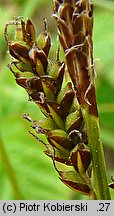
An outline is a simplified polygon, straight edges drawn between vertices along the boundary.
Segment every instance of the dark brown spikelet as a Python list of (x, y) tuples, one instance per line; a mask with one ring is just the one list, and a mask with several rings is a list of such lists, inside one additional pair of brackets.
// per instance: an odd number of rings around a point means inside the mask
[[(33, 121), (30, 116), (25, 114), (22, 116), (30, 122), (35, 133), (30, 132), (35, 138), (46, 146), (45, 154), (52, 158), (54, 166), (58, 173), (62, 182), (76, 191), (89, 195), (91, 189), (91, 185), (84, 176), (88, 175), (88, 171), (91, 161), (90, 153), (87, 146), (87, 141), (84, 123), (79, 104), (77, 100), (75, 87), (76, 85), (76, 81), (72, 74), (72, 70), (74, 70), (72, 60), (68, 65), (69, 59), (76, 58), (80, 58), (80, 54), (83, 61), (83, 69), (85, 74), (86, 67), (92, 62), (87, 63), (87, 55), (92, 55), (92, 51), (87, 49), (87, 43), (91, 49), (91, 33), (89, 30), (83, 33), (84, 29), (83, 24), (86, 16), (86, 22), (92, 27), (92, 4), (88, 14), (90, 15), (81, 12), (86, 9), (85, 6), (74, 1), (65, 1), (65, 5), (62, 1), (55, 1), (54, 10), (57, 15), (59, 30), (60, 41), (65, 51), (68, 67), (71, 67), (70, 73), (72, 81), (65, 81), (64, 77), (65, 71), (65, 63), (57, 59), (53, 64), (50, 59), (47, 58), (51, 47), (51, 38), (45, 27), (44, 32), (37, 37), (34, 26), (30, 20), (18, 19), (6, 25), (5, 36), (10, 54), (13, 58), (9, 66), (15, 77), (17, 84), (24, 88), (27, 92), (30, 99), (36, 103), (44, 115), (44, 119)], [(15, 40), (8, 40), (7, 29), (10, 24), (15, 24)], [(41, 140), (39, 139), (38, 134), (45, 134), (48, 143), (46, 144)], [(82, 40), (79, 42), (78, 30), (80, 32)], [(86, 102), (83, 97), (79, 103)], [(58, 165), (63, 164), (58, 171)], [(82, 45), (78, 49), (77, 47), (79, 43)], [(87, 86), (86, 85), (84, 92), (84, 97)], [(90, 86), (90, 82), (85, 84)], [(65, 171), (66, 167), (70, 171)], [(79, 59), (79, 68), (81, 63)], [(81, 27), (76, 23), (80, 23)], [(78, 97), (80, 93), (78, 89)], [(83, 169), (83, 173), (79, 171)]]
[(64, 50), (66, 58), (66, 62), (70, 76), (74, 85), (75, 90), (76, 89), (78, 101), (81, 106), (89, 106), (89, 110), (92, 115), (98, 116), (97, 108), (96, 104), (96, 100), (94, 84), (94, 71), (93, 48), (92, 36), (93, 26), (93, 1), (91, 0), (90, 1), (84, 0), (76, 0), (66, 1), (54, 0), (54, 15), (57, 20), (58, 31), (59, 35), (60, 42)]

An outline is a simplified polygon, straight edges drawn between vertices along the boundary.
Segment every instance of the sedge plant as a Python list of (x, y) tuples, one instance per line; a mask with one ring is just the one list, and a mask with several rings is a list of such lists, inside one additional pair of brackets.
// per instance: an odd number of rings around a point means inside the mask
[[(36, 103), (44, 115), (44, 118), (40, 120), (34, 120), (28, 115), (24, 114), (23, 117), (29, 121), (32, 125), (32, 129), (31, 134), (46, 147), (45, 154), (52, 159), (54, 167), (58, 173), (60, 180), (67, 186), (73, 190), (82, 194), (86, 195), (91, 199), (96, 199), (109, 200), (110, 196), (107, 178), (105, 161), (103, 147), (100, 136), (98, 113), (94, 80), (95, 74), (94, 69), (93, 46), (92, 34), (93, 32), (93, 0), (53, 0), (53, 6), (54, 16), (57, 22), (58, 34), (59, 39), (58, 44), (57, 56), (55, 62), (51, 61), (48, 56), (52, 45), (50, 33), (48, 33), (46, 20), (44, 18), (44, 31), (37, 37), (34, 26), (30, 19), (25, 19), (20, 17), (6, 24), (5, 33), (5, 37), (8, 47), (9, 52), (12, 58), (11, 62), (8, 66), (15, 77), (17, 84), (24, 88), (27, 92), (29, 96), (29, 99)], [(15, 25), (15, 37), (13, 40), (9, 40), (8, 35), (8, 29), (9, 25)], [(64, 52), (64, 62), (61, 61), (59, 55), (61, 45)], [(38, 134), (44, 134), (47, 139), (47, 144), (39, 138)], [(113, 187), (113, 183), (111, 183), (109, 187)], [(66, 73), (69, 78), (65, 79)]]

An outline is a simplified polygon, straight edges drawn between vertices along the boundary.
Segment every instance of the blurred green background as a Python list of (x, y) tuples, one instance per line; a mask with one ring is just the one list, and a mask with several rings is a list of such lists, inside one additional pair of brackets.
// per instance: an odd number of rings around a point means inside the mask
[[(51, 58), (55, 59), (57, 46), (58, 46), (57, 37), (56, 23), (52, 16), (52, 0), (0, 0), (0, 154), (0, 199), (3, 200), (19, 199), (38, 200), (45, 199), (43, 200), (54, 199), (64, 200), (73, 199), (88, 199), (85, 196), (81, 197), (78, 193), (74, 193), (69, 189), (60, 181), (56, 172), (53, 167), (52, 162), (42, 151), (46, 149), (32, 137), (28, 132), (30, 125), (22, 117), (22, 113), (29, 113), (33, 119), (37, 119), (43, 117), (34, 103), (28, 101), (27, 93), (20, 87), (16, 84), (13, 76), (7, 67), (7, 65), (10, 61), (4, 37), (4, 31), (5, 23), (13, 19), (13, 16), (20, 16), (29, 17), (35, 25), (37, 33), (43, 31), (43, 16), (48, 20), (48, 28), (51, 33), (53, 44), (51, 54), (50, 52)], [(95, 5), (94, 32), (94, 59), (100, 59), (95, 61), (96, 72), (97, 74), (96, 81), (97, 97), (101, 130), (101, 136), (103, 141), (106, 159), (108, 179), (110, 183), (110, 177), (114, 172), (114, 95), (114, 1), (106, 0), (94, 0)], [(110, 190), (113, 200), (114, 198), (114, 191)]]

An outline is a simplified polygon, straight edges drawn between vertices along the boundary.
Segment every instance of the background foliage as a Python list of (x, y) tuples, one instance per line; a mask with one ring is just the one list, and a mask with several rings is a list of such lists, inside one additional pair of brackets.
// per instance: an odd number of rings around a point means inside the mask
[[(30, 126), (22, 117), (22, 113), (29, 113), (33, 119), (37, 119), (42, 118), (42, 116), (36, 105), (28, 101), (27, 93), (15, 83), (13, 76), (7, 67), (7, 65), (10, 61), (10, 57), (7, 53), (7, 47), (3, 36), (5, 24), (15, 16), (16, 17), (21, 15), (25, 17), (29, 17), (35, 25), (38, 33), (43, 31), (43, 17), (47, 17), (49, 32), (50, 30), (53, 40), (53, 45), (50, 57), (55, 60), (57, 46), (56, 25), (55, 20), (51, 17), (52, 13), (52, 1), (48, 0), (1, 0), (0, 3), (0, 154), (0, 200), (7, 199), (7, 200), (16, 199), (27, 199), (31, 200), (52, 199), (80, 199), (80, 195), (73, 192), (69, 189), (58, 179), (57, 174), (52, 165), (52, 161), (42, 151), (46, 149), (32, 137), (28, 132)], [(114, 15), (113, 17), (114, 9), (114, 1), (108, 0), (94, 0), (95, 6), (94, 45), (94, 53), (95, 59), (100, 59), (99, 61), (95, 60), (96, 74), (97, 72), (96, 82), (97, 96), (99, 113), (101, 130), (101, 136), (103, 141), (106, 159), (108, 177), (110, 183), (110, 177), (114, 172), (114, 138), (113, 140), (114, 132)], [(111, 190), (112, 199), (114, 199), (114, 192)], [(81, 198), (86, 199), (86, 196)]]

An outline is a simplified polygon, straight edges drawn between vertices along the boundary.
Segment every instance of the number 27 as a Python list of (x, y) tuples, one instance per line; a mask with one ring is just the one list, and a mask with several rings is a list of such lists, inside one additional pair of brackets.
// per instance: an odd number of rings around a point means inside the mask
[(99, 208), (100, 206), (99, 211), (108, 211), (108, 209), (110, 205), (110, 203), (99, 203)]

